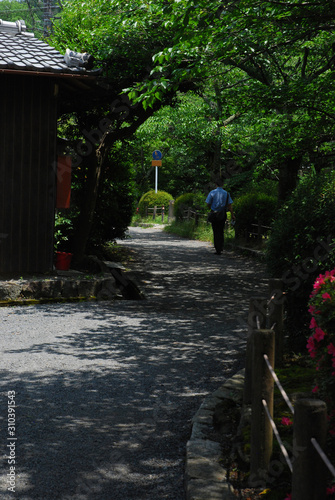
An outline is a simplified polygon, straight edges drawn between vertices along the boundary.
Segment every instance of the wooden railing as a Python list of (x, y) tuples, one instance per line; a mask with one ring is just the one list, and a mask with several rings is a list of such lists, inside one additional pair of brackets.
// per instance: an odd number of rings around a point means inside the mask
[[(275, 334), (276, 322), (271, 327), (267, 327), (275, 317), (279, 318), (283, 313), (283, 302), (277, 294), (277, 300), (261, 298), (250, 300), (249, 317), (249, 332), (247, 350), (244, 395), (244, 406), (251, 406), (251, 418), (250, 487), (264, 481), (264, 485), (272, 484), (274, 480), (273, 476), (276, 469), (278, 475), (278, 460), (272, 459), (273, 435), (277, 439), (283, 457), (292, 474), (292, 500), (303, 500), (322, 499), (326, 497), (327, 474), (331, 474), (335, 479), (335, 469), (328, 458), (325, 452), (327, 432), (327, 407), (325, 402), (315, 398), (308, 394), (297, 398), (293, 406), (275, 372), (275, 351), (279, 341), (275, 337), (282, 334), (279, 328)], [(286, 446), (281, 437), (274, 420), (274, 383), (276, 383), (280, 393), (292, 413), (293, 429), (293, 456), (291, 459), (286, 448), (292, 449), (292, 445)]]

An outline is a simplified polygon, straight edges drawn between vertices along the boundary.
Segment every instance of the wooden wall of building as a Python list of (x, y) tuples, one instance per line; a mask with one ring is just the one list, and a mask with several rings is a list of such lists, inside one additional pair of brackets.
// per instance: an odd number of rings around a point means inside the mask
[(57, 105), (53, 80), (47, 77), (29, 76), (22, 74), (0, 74), (0, 273), (43, 273), (51, 270), (53, 265), (53, 244), (56, 166)]

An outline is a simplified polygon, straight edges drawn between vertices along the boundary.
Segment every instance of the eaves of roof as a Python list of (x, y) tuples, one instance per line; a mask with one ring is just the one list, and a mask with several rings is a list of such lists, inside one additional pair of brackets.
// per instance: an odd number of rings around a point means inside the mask
[(54, 48), (36, 37), (31, 33), (27, 33), (23, 28), (25, 25), (23, 21), (18, 21), (14, 23), (7, 22), (0, 20), (0, 73), (20, 73), (49, 76), (84, 77), (93, 77), (101, 73), (101, 69), (88, 69), (85, 65), (85, 54), (78, 54), (67, 51), (67, 58)]

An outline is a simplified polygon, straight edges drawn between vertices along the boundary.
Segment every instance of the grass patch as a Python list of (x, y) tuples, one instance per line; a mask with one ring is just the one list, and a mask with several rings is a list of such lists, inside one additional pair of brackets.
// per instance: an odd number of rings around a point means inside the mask
[[(189, 239), (203, 241), (207, 241), (213, 243), (213, 236), (212, 227), (210, 223), (202, 222), (196, 225), (194, 220), (190, 220), (188, 221), (173, 221), (170, 225), (165, 226), (164, 231), (173, 234)], [(229, 229), (225, 229), (225, 244), (234, 242), (235, 234), (234, 229), (230, 227), (227, 228)]]
[(140, 226), (149, 227), (153, 227), (154, 225), (161, 224), (162, 226), (166, 224), (167, 222), (167, 215), (164, 216), (164, 221), (162, 221), (162, 217), (159, 213), (155, 218), (154, 220), (152, 216), (144, 217), (143, 217), (139, 214), (135, 214), (132, 218), (131, 222), (131, 226), (135, 227)]
[(104, 244), (102, 248), (103, 258), (110, 261), (114, 262), (118, 262), (124, 264), (133, 260), (132, 250), (122, 245), (119, 245), (112, 241)]

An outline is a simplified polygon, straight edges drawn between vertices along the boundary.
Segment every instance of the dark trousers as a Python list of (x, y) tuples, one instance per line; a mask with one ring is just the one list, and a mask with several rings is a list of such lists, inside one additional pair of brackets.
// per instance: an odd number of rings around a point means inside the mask
[(223, 249), (224, 243), (224, 229), (226, 218), (224, 218), (224, 219), (220, 221), (216, 221), (212, 222), (212, 226), (214, 239), (214, 245), (216, 252), (221, 253)]

